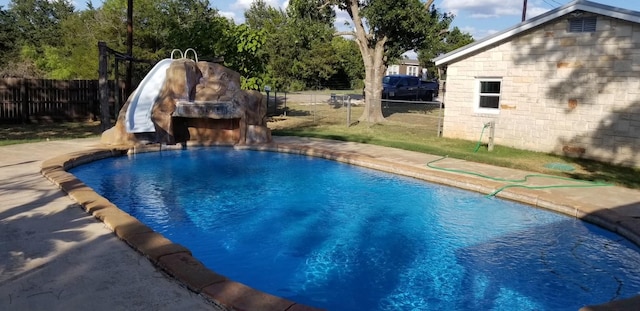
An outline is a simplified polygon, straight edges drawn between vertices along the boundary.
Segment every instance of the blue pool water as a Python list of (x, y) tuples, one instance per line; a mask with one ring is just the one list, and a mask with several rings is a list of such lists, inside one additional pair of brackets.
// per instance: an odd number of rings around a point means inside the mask
[(70, 172), (118, 206), (173, 241), (188, 247), (199, 260), (216, 272), (260, 290), (304, 304), (334, 310), (576, 310), (585, 305), (631, 297), (640, 293), (640, 249), (619, 236), (573, 218), (499, 199), (487, 199), (483, 195), (326, 160), (296, 155), (220, 148), (204, 148), (106, 159), (75, 168)]

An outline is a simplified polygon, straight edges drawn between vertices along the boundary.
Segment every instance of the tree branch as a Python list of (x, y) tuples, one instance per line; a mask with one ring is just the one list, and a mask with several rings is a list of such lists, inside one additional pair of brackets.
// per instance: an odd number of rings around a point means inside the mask
[(433, 3), (435, 1), (433, 0), (427, 0), (425, 4), (425, 8), (429, 9)]
[[(355, 29), (357, 39), (362, 41), (362, 43), (366, 45), (368, 40), (372, 39), (372, 35), (365, 31), (363, 22), (359, 11), (358, 0), (347, 1), (348, 6), (347, 7), (347, 11), (352, 19)], [(358, 37), (359, 34), (362, 37)]]
[(342, 32), (337, 32), (332, 35), (337, 36), (343, 36), (347, 35), (356, 37), (356, 33), (352, 31), (340, 31)]
[(322, 5), (318, 7), (318, 10), (321, 10), (330, 5), (332, 5), (331, 1), (325, 1)]

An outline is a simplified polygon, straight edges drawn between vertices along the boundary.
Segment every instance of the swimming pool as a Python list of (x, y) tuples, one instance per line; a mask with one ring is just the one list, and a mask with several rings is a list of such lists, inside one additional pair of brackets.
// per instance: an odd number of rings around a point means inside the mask
[(255, 288), (305, 304), (333, 310), (454, 310), (575, 310), (584, 305), (629, 297), (640, 292), (640, 257), (638, 248), (616, 235), (576, 219), (498, 199), (486, 199), (482, 195), (325, 160), (288, 154), (235, 150), (228, 147), (157, 153), (107, 159), (72, 169), (73, 174), (120, 207), (175, 242), (186, 246), (211, 269)]

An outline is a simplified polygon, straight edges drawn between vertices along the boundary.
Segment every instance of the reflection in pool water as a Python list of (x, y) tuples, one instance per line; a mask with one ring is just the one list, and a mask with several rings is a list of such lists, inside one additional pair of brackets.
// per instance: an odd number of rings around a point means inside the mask
[(334, 310), (574, 310), (586, 305), (630, 297), (640, 292), (640, 251), (635, 245), (610, 232), (573, 218), (499, 199), (487, 199), (483, 195), (326, 160), (296, 155), (220, 148), (204, 148), (107, 159), (72, 169), (72, 173), (121, 208), (173, 241), (189, 248), (197, 258), (214, 271), (260, 290), (304, 304)]

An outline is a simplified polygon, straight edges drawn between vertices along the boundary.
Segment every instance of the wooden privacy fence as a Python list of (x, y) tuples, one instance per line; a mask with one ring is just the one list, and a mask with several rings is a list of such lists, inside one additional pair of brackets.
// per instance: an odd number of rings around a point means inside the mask
[[(90, 120), (97, 120), (100, 113), (98, 87), (98, 80), (56, 80), (9, 78), (2, 78), (0, 82), (0, 122), (6, 123), (13, 122), (73, 121)], [(109, 97), (110, 115), (115, 116), (114, 107), (114, 81), (109, 80), (109, 87), (110, 92)], [(124, 86), (121, 85), (119, 94), (124, 94)], [(121, 98), (120, 103), (124, 102)]]

